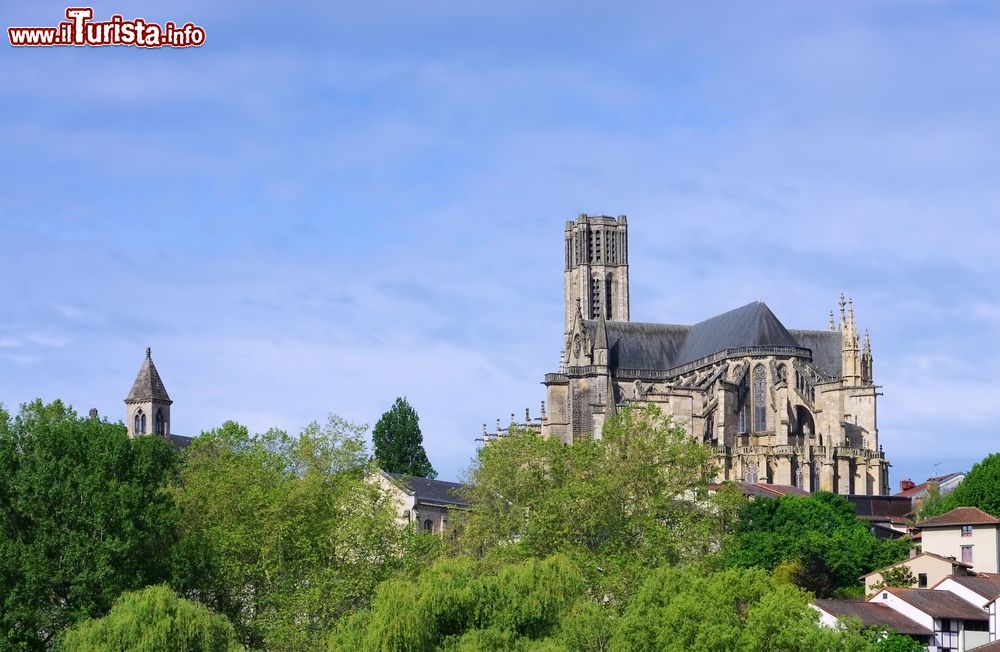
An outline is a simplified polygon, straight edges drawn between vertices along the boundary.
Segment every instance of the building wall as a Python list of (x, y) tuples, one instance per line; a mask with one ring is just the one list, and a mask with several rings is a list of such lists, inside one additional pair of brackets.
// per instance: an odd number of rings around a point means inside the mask
[(951, 556), (962, 561), (962, 546), (972, 545), (973, 549), (972, 565), (976, 572), (1000, 573), (1000, 544), (1000, 527), (993, 525), (973, 525), (971, 537), (961, 537), (961, 526), (929, 528), (922, 530), (922, 550), (944, 556)]
[[(898, 566), (907, 566), (917, 579), (920, 573), (926, 573), (928, 582), (926, 588), (932, 587), (946, 578), (952, 575), (953, 566), (950, 562), (925, 555), (918, 556), (890, 566), (886, 568), (894, 568)], [(874, 586), (882, 580), (882, 574), (877, 572), (865, 576), (865, 596), (871, 596), (875, 592)], [(917, 588), (919, 584), (915, 583), (909, 588)]]

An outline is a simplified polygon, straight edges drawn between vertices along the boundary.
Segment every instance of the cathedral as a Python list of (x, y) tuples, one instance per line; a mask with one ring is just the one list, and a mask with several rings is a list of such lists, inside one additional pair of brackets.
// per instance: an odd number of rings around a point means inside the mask
[[(714, 451), (719, 470), (716, 479), (795, 486), (806, 491), (830, 491), (842, 494), (888, 495), (888, 465), (878, 441), (876, 402), (880, 392), (873, 379), (870, 339), (859, 337), (852, 302), (840, 299), (839, 321), (831, 311), (828, 328), (820, 330), (789, 330), (763, 302), (754, 302), (691, 325), (631, 322), (629, 312), (628, 226), (626, 217), (581, 215), (565, 225), (565, 322), (564, 347), (558, 372), (545, 374), (546, 399), (540, 417), (521, 424), (568, 443), (582, 437), (600, 437), (605, 420), (624, 404), (651, 401)], [(505, 435), (499, 427), (485, 439)]]

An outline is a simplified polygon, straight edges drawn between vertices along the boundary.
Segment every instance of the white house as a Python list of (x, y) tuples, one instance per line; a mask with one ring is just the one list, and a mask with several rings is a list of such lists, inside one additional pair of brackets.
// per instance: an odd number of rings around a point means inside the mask
[(951, 592), (969, 602), (986, 610), (989, 618), (989, 637), (991, 641), (997, 641), (1000, 637), (997, 614), (1000, 601), (1000, 574), (992, 574), (982, 573), (977, 575), (948, 577), (937, 584), (934, 590), (942, 590)]
[(990, 642), (989, 627), (990, 618), (986, 610), (947, 590), (916, 589), (890, 587), (876, 593), (868, 602), (885, 605), (933, 632), (928, 645), (928, 652), (964, 652)]
[(378, 469), (370, 478), (392, 497), (398, 512), (398, 520), (400, 524), (410, 524), (427, 533), (440, 533), (448, 530), (451, 517), (456, 510), (464, 510), (468, 508), (468, 503), (462, 492), (464, 484), (386, 472)]

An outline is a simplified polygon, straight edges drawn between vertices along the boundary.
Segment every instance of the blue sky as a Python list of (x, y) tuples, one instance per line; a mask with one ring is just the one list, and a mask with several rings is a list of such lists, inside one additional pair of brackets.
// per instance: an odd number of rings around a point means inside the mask
[[(882, 442), (893, 464), (892, 481), (964, 468), (1000, 447), (1000, 253), (1000, 7), (991, 2), (480, 3), (210, 3), (183, 1), (94, 3), (95, 15), (201, 24), (208, 34), (205, 47), (186, 50), (0, 48), (0, 193), (0, 401), (10, 407), (35, 397), (60, 398), (115, 419), (148, 345), (172, 397), (174, 432), (190, 435), (234, 418), (259, 431), (276, 425), (293, 431), (332, 412), (371, 425), (398, 395), (406, 395), (419, 412), (429, 456), (445, 479), (459, 478), (474, 452), (482, 424), (539, 407), (542, 374), (557, 369), (562, 327), (562, 228), (580, 212), (629, 215), (633, 320), (691, 323), (760, 298), (791, 328), (823, 328), (841, 290), (854, 297), (860, 327), (872, 329)], [(1, 1), (3, 25), (56, 25), (66, 4)]]

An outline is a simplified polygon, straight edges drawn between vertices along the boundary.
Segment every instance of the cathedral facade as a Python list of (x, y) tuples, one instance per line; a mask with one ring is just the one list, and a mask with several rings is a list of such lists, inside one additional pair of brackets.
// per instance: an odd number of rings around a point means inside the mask
[(582, 437), (600, 437), (605, 420), (623, 405), (652, 402), (714, 451), (718, 466), (717, 480), (793, 485), (807, 491), (825, 490), (843, 494), (887, 495), (889, 465), (879, 445), (876, 407), (879, 391), (874, 382), (870, 340), (859, 336), (852, 303), (841, 298), (839, 321), (832, 312), (826, 330), (788, 330), (764, 303), (754, 302), (692, 325), (632, 322), (629, 317), (628, 225), (625, 216), (614, 217), (582, 215), (565, 225), (565, 340), (559, 370), (545, 375), (546, 401), (540, 418), (523, 424), (568, 443)]

